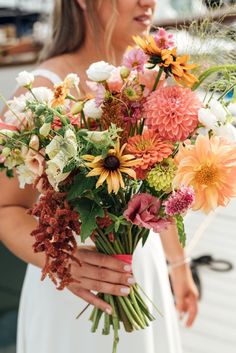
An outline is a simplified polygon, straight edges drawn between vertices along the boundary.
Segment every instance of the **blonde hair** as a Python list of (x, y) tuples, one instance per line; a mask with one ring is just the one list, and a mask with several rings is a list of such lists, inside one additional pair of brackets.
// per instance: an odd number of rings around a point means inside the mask
[[(60, 55), (77, 51), (84, 43), (86, 35), (86, 25), (84, 15), (84, 11), (76, 0), (55, 0), (54, 9), (52, 17), (52, 26), (51, 37), (50, 39), (43, 49), (40, 58), (41, 61)], [(91, 26), (97, 50), (99, 51), (99, 43), (98, 38), (101, 33), (103, 34), (106, 55), (106, 59), (114, 63), (114, 51), (112, 45), (112, 37), (118, 15), (116, 0), (111, 0), (113, 12), (104, 30), (99, 21), (98, 11), (103, 0), (95, 1), (97, 0), (86, 0), (86, 10), (90, 26)]]

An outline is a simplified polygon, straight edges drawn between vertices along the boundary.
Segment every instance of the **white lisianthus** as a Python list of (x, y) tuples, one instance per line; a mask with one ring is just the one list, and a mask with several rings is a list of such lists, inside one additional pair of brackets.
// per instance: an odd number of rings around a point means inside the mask
[(223, 106), (218, 100), (214, 99), (212, 99), (209, 104), (211, 113), (215, 116), (218, 122), (225, 123), (227, 119), (227, 113)]
[(53, 98), (53, 93), (51, 89), (44, 87), (37, 87), (35, 88), (32, 89), (33, 96), (30, 91), (26, 93), (26, 99), (30, 101), (34, 101), (35, 99), (36, 98), (39, 103), (51, 104), (50, 103)]
[(100, 143), (104, 141), (105, 139), (105, 135), (108, 130), (104, 130), (106, 131), (87, 131), (87, 138), (91, 141), (95, 143)]
[(63, 145), (63, 149), (64, 149), (66, 153), (68, 158), (76, 158), (77, 154), (77, 141), (75, 133), (70, 129), (67, 129), (65, 133), (64, 140), (65, 138), (65, 144)]
[(85, 116), (89, 118), (100, 119), (100, 118), (102, 114), (102, 108), (96, 106), (96, 102), (95, 99), (89, 99), (84, 105), (84, 109), (83, 109)]
[(214, 131), (216, 134), (216, 135), (224, 138), (232, 142), (236, 142), (236, 129), (232, 124), (228, 123), (225, 123), (227, 124), (218, 127), (214, 129)]
[(63, 137), (58, 135), (56, 136), (55, 136), (49, 144), (49, 145), (46, 146), (45, 153), (50, 157), (48, 158), (52, 159), (60, 152), (62, 143), (63, 143)]
[(18, 173), (19, 187), (22, 189), (24, 189), (26, 184), (33, 184), (33, 183), (35, 179), (35, 174), (25, 165), (23, 164), (19, 166), (16, 169), (17, 175)]
[(93, 81), (100, 82), (101, 82), (105, 81), (109, 79), (111, 74), (115, 67), (103, 61), (99, 61), (101, 62), (96, 62), (90, 65), (86, 72), (89, 79)]
[(69, 82), (69, 85), (72, 87), (78, 87), (80, 82), (80, 79), (78, 75), (74, 73), (71, 73), (67, 75), (65, 79), (65, 81)]
[(213, 114), (209, 108), (200, 108), (198, 114), (198, 119), (201, 124), (208, 129), (212, 129), (216, 126), (217, 122), (217, 119), (215, 115)]
[(23, 71), (19, 73), (16, 79), (17, 82), (20, 86), (25, 87), (30, 87), (32, 84), (34, 80), (34, 76), (33, 74), (26, 71)]

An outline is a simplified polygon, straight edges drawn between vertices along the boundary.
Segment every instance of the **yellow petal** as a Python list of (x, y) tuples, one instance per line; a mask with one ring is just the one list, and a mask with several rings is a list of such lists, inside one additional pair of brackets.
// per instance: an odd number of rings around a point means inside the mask
[(87, 174), (87, 177), (96, 176), (101, 175), (104, 169), (102, 168), (96, 168), (92, 170)]
[(102, 185), (107, 178), (109, 174), (109, 171), (107, 170), (103, 170), (97, 182), (96, 187), (98, 187)]
[(136, 179), (136, 173), (133, 169), (127, 168), (120, 168), (120, 172), (128, 174), (129, 176), (135, 179)]

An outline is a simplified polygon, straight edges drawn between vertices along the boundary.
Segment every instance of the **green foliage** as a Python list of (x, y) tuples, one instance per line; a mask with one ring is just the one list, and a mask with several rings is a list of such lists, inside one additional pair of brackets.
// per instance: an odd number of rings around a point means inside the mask
[(178, 230), (179, 239), (180, 243), (183, 246), (181, 247), (185, 247), (186, 241), (186, 236), (184, 224), (184, 220), (182, 216), (180, 215), (176, 215), (178, 216), (175, 216), (177, 228)]
[(73, 184), (69, 191), (67, 198), (70, 201), (74, 200), (82, 196), (89, 191), (93, 190), (95, 185), (96, 181), (94, 178), (86, 177), (84, 174), (80, 173), (74, 179)]
[(79, 217), (82, 223), (81, 231), (80, 234), (82, 242), (84, 242), (87, 238), (91, 236), (92, 232), (96, 229), (97, 226), (96, 221), (96, 217), (104, 217), (104, 211), (100, 205), (95, 201), (87, 198), (80, 198), (76, 203), (75, 207), (78, 213), (79, 213)]
[(121, 225), (122, 226), (130, 225), (130, 222), (129, 222), (125, 219), (123, 215), (119, 216), (117, 216), (113, 214), (109, 213), (110, 218), (111, 218), (114, 223), (114, 229), (116, 233), (117, 233)]

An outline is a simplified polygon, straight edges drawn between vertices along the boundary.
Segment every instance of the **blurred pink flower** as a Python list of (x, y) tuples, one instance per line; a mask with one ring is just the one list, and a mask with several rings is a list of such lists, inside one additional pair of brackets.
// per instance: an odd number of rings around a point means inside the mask
[(124, 217), (133, 224), (149, 229), (153, 229), (154, 232), (159, 232), (170, 224), (169, 220), (161, 218), (159, 214), (161, 204), (160, 200), (153, 196), (147, 193), (143, 193), (135, 195), (129, 202), (127, 210), (124, 213)]
[(139, 72), (143, 72), (144, 70), (144, 66), (148, 59), (148, 56), (139, 48), (133, 48), (127, 52), (123, 59), (123, 65), (129, 69), (130, 70), (136, 70)]
[(195, 195), (193, 187), (183, 186), (177, 191), (172, 193), (171, 195), (164, 204), (165, 206), (165, 211), (167, 215), (171, 216), (178, 215), (184, 213), (190, 208), (191, 208), (193, 204), (195, 201)]
[(164, 28), (159, 28), (158, 32), (154, 35), (154, 38), (157, 45), (160, 49), (169, 49), (174, 47), (175, 45), (175, 43), (173, 39), (173, 34), (169, 34)]
[(108, 87), (111, 92), (120, 92), (122, 88), (124, 83), (121, 77), (120, 72), (120, 67), (116, 67), (112, 72), (109, 79), (107, 81)]
[(106, 94), (106, 90), (103, 84), (98, 84), (96, 95), (95, 102), (96, 103), (96, 107), (98, 108), (103, 104)]
[[(156, 78), (158, 74), (158, 71), (156, 70), (144, 69), (144, 72), (140, 72), (138, 78), (139, 78), (139, 82), (140, 84), (145, 86), (146, 90), (146, 92), (145, 96), (146, 96), (152, 91)], [(158, 84), (157, 89), (163, 87), (163, 86), (165, 82), (165, 73), (163, 73)]]
[(188, 138), (188, 136), (192, 134), (198, 125), (198, 112), (202, 105), (202, 104), (197, 95), (188, 88), (177, 86), (167, 86), (153, 92), (148, 96), (144, 105), (144, 115), (146, 118), (145, 124), (150, 128), (158, 132), (159, 136), (165, 140), (169, 140), (173, 142), (182, 141)]
[(1, 119), (0, 121), (0, 130), (5, 130), (18, 131), (17, 127), (13, 125), (4, 123)]

